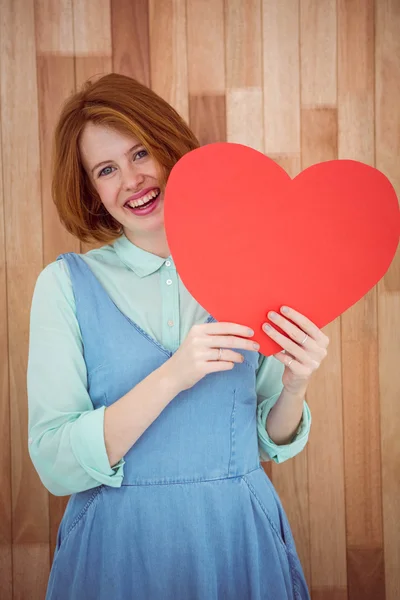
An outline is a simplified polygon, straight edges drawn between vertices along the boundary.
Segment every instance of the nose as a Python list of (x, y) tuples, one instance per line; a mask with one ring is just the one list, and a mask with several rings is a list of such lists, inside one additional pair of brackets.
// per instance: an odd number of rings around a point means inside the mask
[(125, 191), (131, 191), (134, 193), (140, 189), (143, 184), (145, 179), (144, 175), (136, 165), (131, 163), (125, 167), (122, 171), (122, 186)]

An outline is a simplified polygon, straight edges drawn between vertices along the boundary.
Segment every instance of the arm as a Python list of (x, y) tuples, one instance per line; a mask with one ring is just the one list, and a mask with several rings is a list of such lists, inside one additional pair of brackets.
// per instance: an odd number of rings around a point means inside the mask
[(76, 315), (75, 302), (68, 269), (62, 260), (48, 266), (39, 276), (33, 297), (31, 313), (28, 370), (27, 376), (29, 412), (29, 452), (33, 463), (43, 483), (51, 493), (61, 496), (83, 491), (103, 484), (119, 488), (123, 479), (123, 457), (168, 404), (180, 391), (165, 365), (156, 370), (109, 407), (94, 408), (88, 392), (86, 364), (84, 360), (82, 339)]
[[(284, 368), (282, 378), (284, 389), (277, 398), (276, 405), (267, 416), (266, 428), (275, 441), (282, 443), (290, 438), (299, 418), (301, 400), (305, 393), (312, 375), (318, 368), (327, 355), (327, 348), (329, 344), (329, 338), (309, 319), (294, 309), (286, 306), (281, 306), (279, 313), (272, 311), (268, 312), (268, 317), (272, 323), (266, 322), (263, 326), (264, 331), (282, 348), (284, 352), (279, 352), (273, 356)], [(303, 424), (305, 421), (305, 415), (303, 411)], [(298, 443), (299, 430), (296, 435)], [(309, 407), (305, 405), (304, 410)]]
[(76, 316), (72, 287), (66, 266), (61, 261), (49, 265), (38, 277), (32, 301), (30, 324), (29, 353), (27, 377), (29, 419), (29, 452), (33, 463), (43, 483), (50, 492), (56, 495), (66, 495), (93, 488), (101, 484), (120, 487), (123, 476), (123, 463), (110, 468), (104, 441), (104, 408), (94, 410), (87, 389), (87, 374), (80, 331)]
[(166, 362), (154, 371), (133, 388), (124, 396), (110, 406), (106, 408), (104, 424), (105, 436), (105, 443), (110, 464), (115, 464), (122, 458), (169, 403), (179, 392), (172, 379), (167, 372)]
[(31, 312), (28, 369), (27, 377), (29, 414), (29, 452), (34, 465), (44, 485), (55, 495), (66, 495), (96, 487), (101, 484), (119, 488), (123, 479), (123, 457), (126, 452), (175, 395), (172, 385), (168, 385), (162, 369), (155, 371), (111, 407), (94, 408), (87, 390), (87, 375), (79, 326), (76, 318), (74, 297), (67, 267), (60, 261), (48, 266), (38, 278), (33, 298)]
[(215, 361), (216, 348), (248, 349), (255, 352), (254, 342), (242, 337), (253, 337), (253, 332), (246, 327), (232, 323), (203, 323), (192, 327), (184, 341), (173, 355), (165, 363), (132, 389), (128, 394), (106, 409), (105, 428), (106, 443), (111, 464), (123, 456), (126, 451), (133, 445), (147, 427), (151, 424), (170, 401), (182, 391), (189, 389), (209, 373), (231, 370), (236, 362), (242, 362), (242, 355), (234, 350), (225, 350), (225, 361)]
[(171, 358), (109, 407), (94, 408), (88, 393), (86, 365), (83, 354), (83, 346), (76, 314), (74, 297), (67, 267), (60, 261), (48, 266), (39, 277), (32, 302), (28, 377), (30, 456), (45, 486), (55, 495), (64, 495), (86, 490), (103, 484), (119, 488), (123, 478), (123, 457), (168, 404), (182, 391), (192, 386), (208, 373), (231, 369), (241, 358), (239, 353), (230, 350), (228, 361), (209, 360), (215, 355), (212, 345), (217, 342), (221, 347), (244, 348), (255, 351), (254, 342), (242, 338), (253, 334), (244, 325), (211, 323), (193, 326), (184, 342)]
[(292, 393), (283, 388), (276, 402), (269, 412), (266, 422), (266, 429), (269, 436), (274, 443), (278, 445), (282, 445), (289, 444), (298, 431), (303, 415), (305, 392)]
[(260, 355), (259, 364), (256, 377), (257, 406), (257, 426), (260, 456), (261, 460), (271, 460), (280, 463), (298, 454), (305, 446), (308, 440), (311, 424), (311, 414), (304, 397), (294, 398), (283, 388), (282, 377), (284, 365), (276, 360), (273, 356), (267, 357)]

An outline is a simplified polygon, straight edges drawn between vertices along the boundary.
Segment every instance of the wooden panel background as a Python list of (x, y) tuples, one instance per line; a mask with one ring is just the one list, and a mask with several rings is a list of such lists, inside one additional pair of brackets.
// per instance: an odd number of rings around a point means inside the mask
[[(312, 163), (337, 158), (351, 158), (376, 166), (385, 173), (400, 195), (400, 0), (118, 0), (0, 0), (0, 87), (1, 93), (0, 170), (0, 583), (2, 600), (43, 599), (58, 525), (67, 499), (49, 496), (34, 471), (27, 452), (27, 418), (26, 377), (29, 310), (34, 283), (41, 269), (63, 252), (88, 250), (61, 228), (50, 196), (50, 157), (52, 132), (62, 100), (88, 78), (115, 71), (136, 77), (167, 99), (190, 123), (202, 142), (233, 141), (250, 145), (275, 159), (293, 176)], [(400, 329), (400, 261), (398, 256), (385, 277), (367, 296), (325, 329), (331, 338), (330, 355), (314, 379), (307, 396), (314, 418), (308, 447), (297, 458), (281, 465), (265, 465), (282, 499), (291, 522), (313, 600), (397, 600), (400, 596), (400, 378), (398, 370)]]

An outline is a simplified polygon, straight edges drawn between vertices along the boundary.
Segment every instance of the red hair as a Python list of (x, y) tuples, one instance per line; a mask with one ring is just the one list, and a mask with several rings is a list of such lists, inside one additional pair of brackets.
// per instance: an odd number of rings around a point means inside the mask
[(95, 82), (87, 81), (81, 90), (70, 97), (66, 102), (59, 117), (54, 136), (52, 190), (53, 199), (61, 221), (68, 231), (84, 242), (94, 240), (106, 243), (112, 242), (121, 235), (121, 225), (105, 209), (98, 194), (91, 183), (83, 167), (79, 149), (79, 139), (87, 122), (109, 126), (123, 134), (135, 136), (155, 160), (161, 169), (161, 187), (165, 186), (169, 173), (174, 165), (183, 155), (199, 146), (199, 142), (188, 126), (174, 109), (153, 91), (132, 78), (111, 72)]

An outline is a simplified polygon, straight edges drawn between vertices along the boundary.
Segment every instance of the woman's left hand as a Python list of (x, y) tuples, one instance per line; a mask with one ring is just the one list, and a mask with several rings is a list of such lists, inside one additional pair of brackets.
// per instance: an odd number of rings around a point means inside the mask
[(330, 340), (318, 327), (302, 314), (289, 307), (281, 307), (280, 314), (269, 312), (268, 318), (290, 337), (284, 335), (267, 322), (262, 327), (266, 334), (284, 349), (273, 356), (285, 365), (282, 381), (287, 391), (294, 394), (304, 394), (311, 376), (319, 367), (322, 361), (327, 355), (327, 348)]

